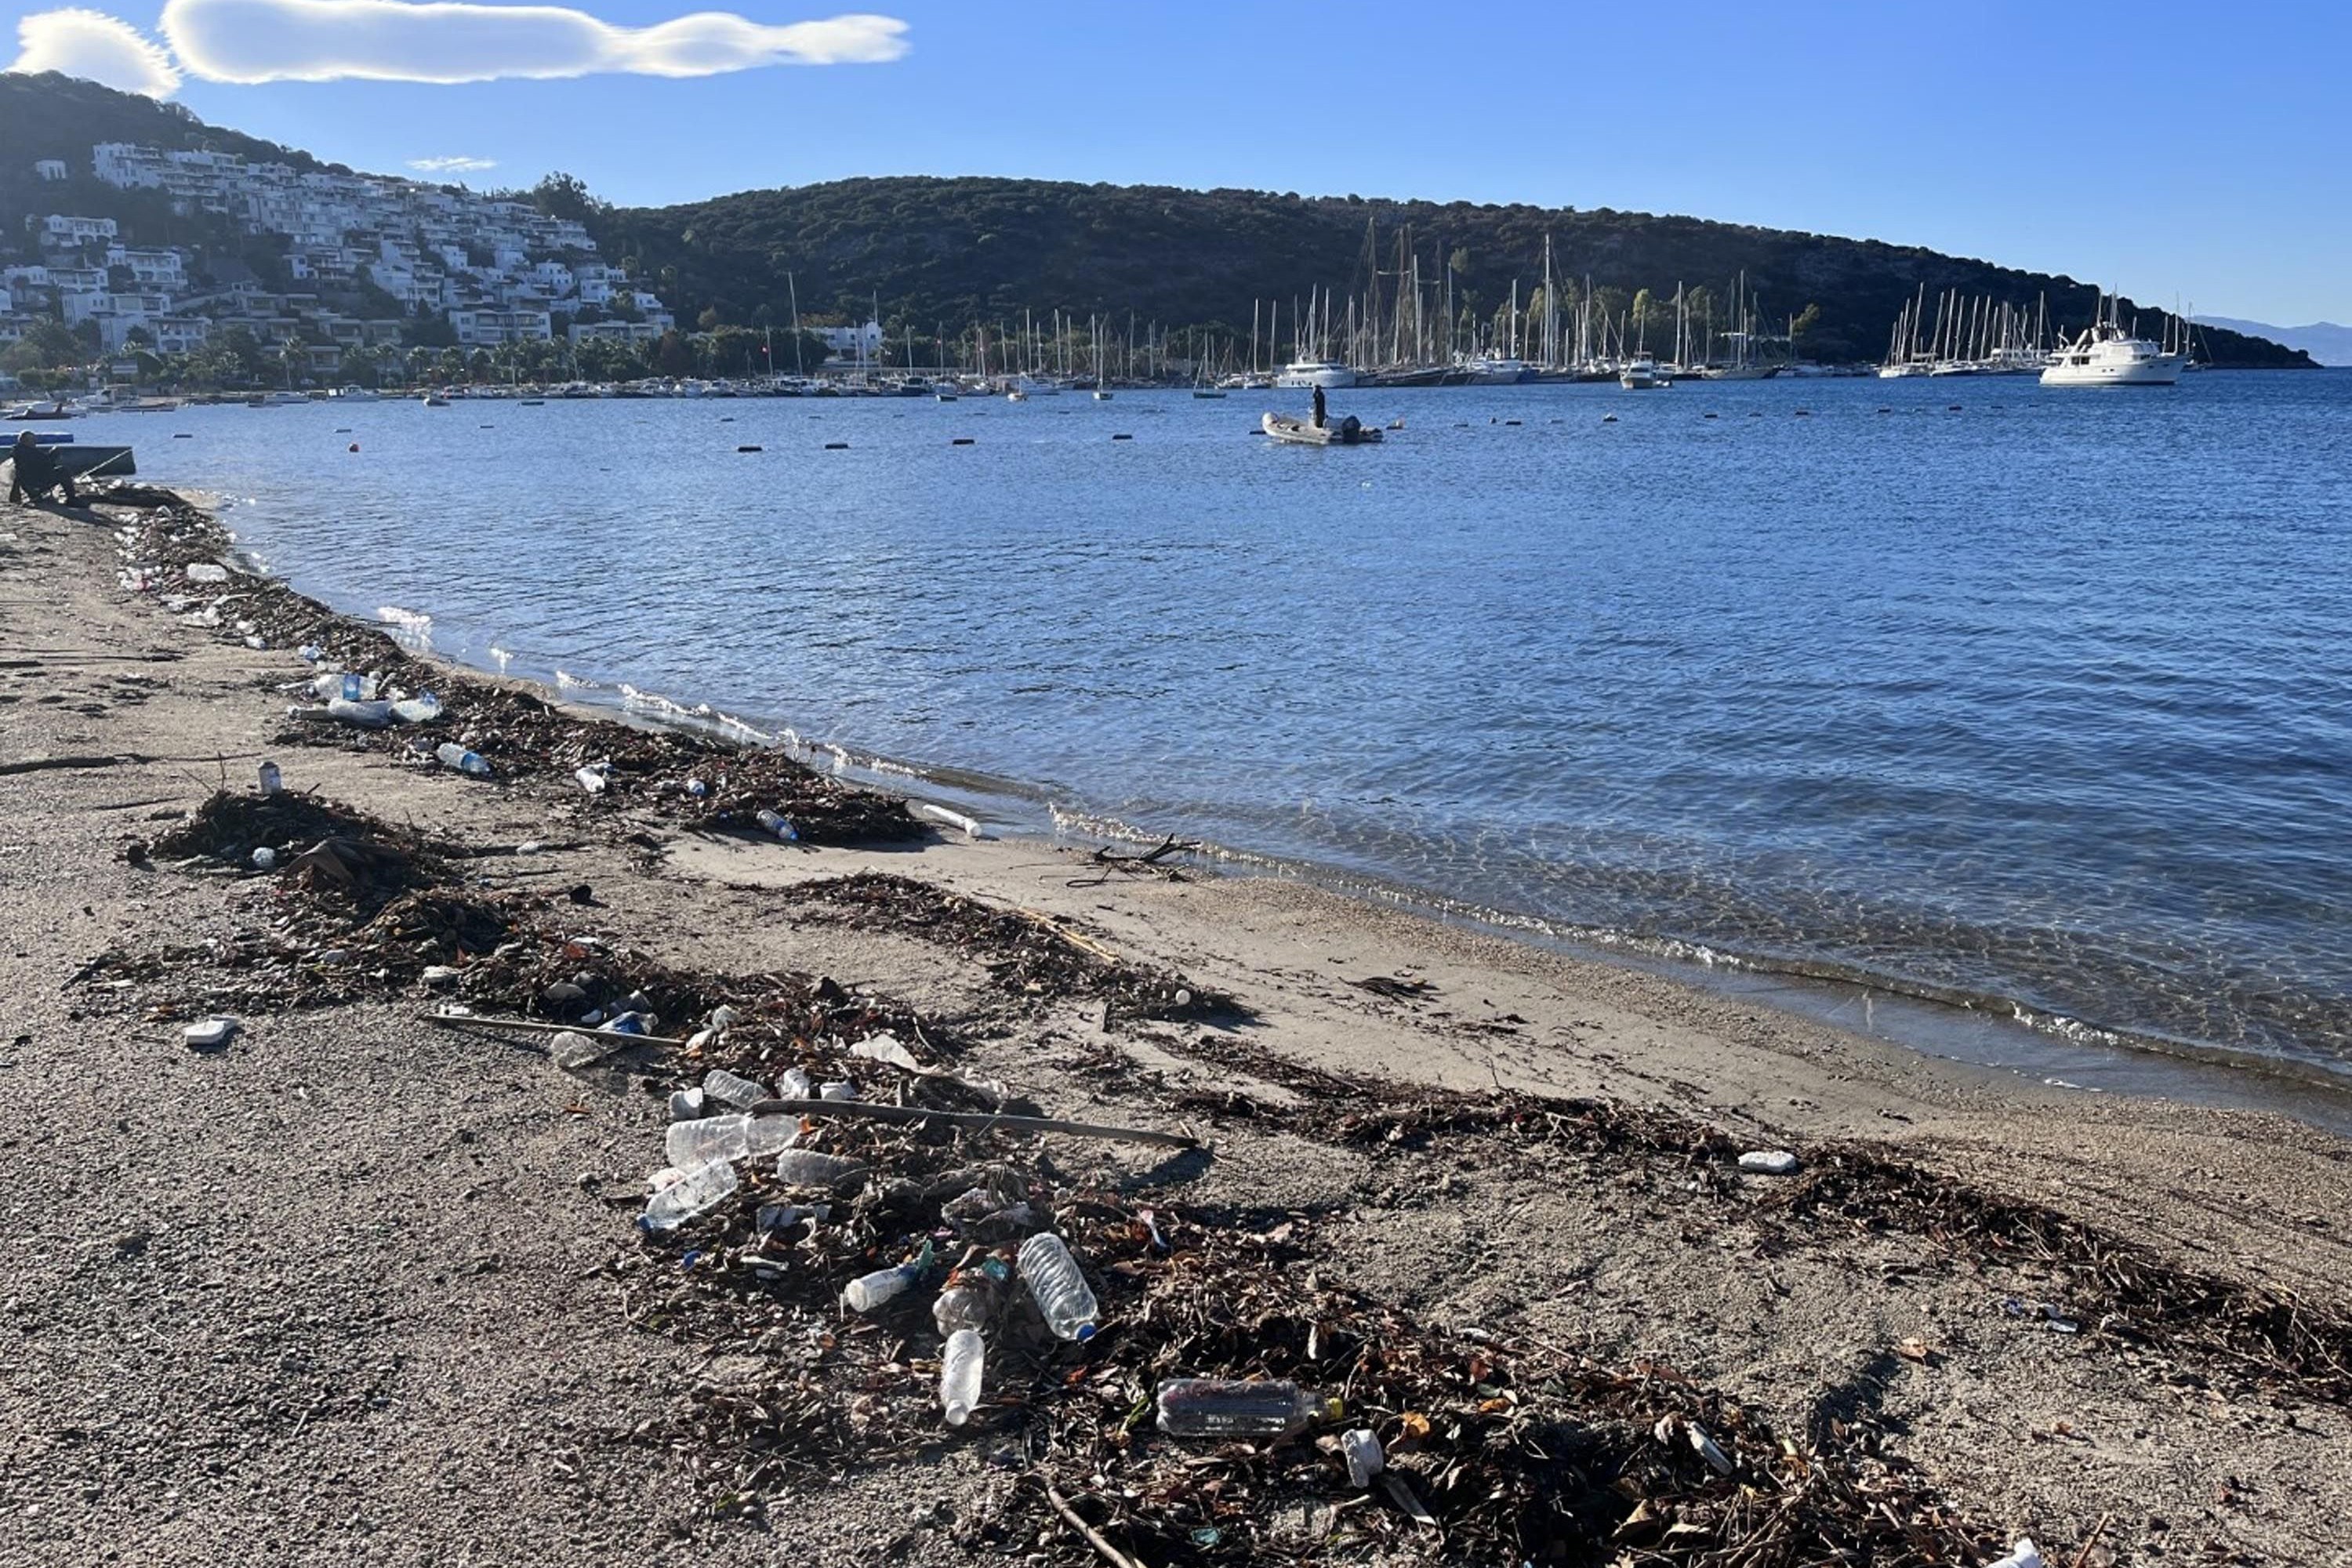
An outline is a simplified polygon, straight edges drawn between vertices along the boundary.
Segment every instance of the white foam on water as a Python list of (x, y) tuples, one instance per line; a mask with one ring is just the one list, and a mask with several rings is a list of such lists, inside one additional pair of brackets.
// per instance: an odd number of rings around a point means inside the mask
[(591, 690), (603, 689), (601, 683), (581, 677), (575, 676), (559, 668), (554, 672), (556, 683), (559, 689), (577, 689)]

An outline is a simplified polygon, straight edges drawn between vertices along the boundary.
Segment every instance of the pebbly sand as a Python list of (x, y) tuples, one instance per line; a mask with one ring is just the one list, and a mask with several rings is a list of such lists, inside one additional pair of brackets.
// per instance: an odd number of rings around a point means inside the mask
[[(1785, 1436), (1864, 1455), (1914, 1536), (1859, 1552), (1876, 1561), (1988, 1561), (2030, 1533), (2054, 1563), (2352, 1562), (2352, 1146), (2286, 1118), (2062, 1091), (1932, 1058), (1649, 973), (1576, 960), (1276, 879), (1101, 873), (1083, 848), (1027, 840), (791, 846), (698, 825), (625, 791), (592, 801), (562, 765), (486, 783), (401, 762), (398, 739), (294, 731), (279, 689), (310, 667), (166, 611), (161, 595), (194, 592), (171, 567), (147, 594), (119, 587), (113, 508), (98, 515), (0, 510), (0, 1128), (15, 1252), (0, 1306), (0, 1563), (820, 1563), (1108, 1561), (1041, 1495), (1048, 1380), (1011, 1387), (971, 1429), (759, 1468), (706, 1418), (714, 1386), (774, 1391), (773, 1338), (679, 1331), (649, 1310), (684, 1273), (631, 1227), (660, 1151), (675, 1065), (591, 1082), (504, 1038), (419, 1025), (436, 994), (407, 972), (352, 977), (293, 1009), (233, 1005), (245, 1028), (224, 1052), (193, 1053), (178, 1038), (216, 954), (269, 931), (268, 879), (131, 858), (270, 757), (293, 788), (480, 853), (538, 841), (541, 852), (466, 862), (470, 885), (541, 901), (535, 918), (705, 975), (823, 974), (957, 1038), (957, 1071), (995, 1078), (1051, 1116), (1201, 1134), (1205, 1156), (1049, 1137), (1038, 1157), (1068, 1184), (1264, 1244), (1264, 1269), (1368, 1300), (1413, 1327), (1562, 1367), (1638, 1369), (1628, 1409), (1745, 1409)], [(1489, 1538), (1311, 1476), (1313, 1449), (1274, 1487), (1258, 1459), (1233, 1460), (1228, 1521), (1207, 1534), (1155, 1535), (1153, 1515), (1191, 1511), (1098, 1455), (1069, 1505), (1136, 1561), (1500, 1561)], [(856, 910), (803, 885), (866, 872), (1050, 923), (1228, 1005), (1174, 1017), (1018, 986), (938, 926), (909, 920), (900, 882)], [(1678, 1536), (1643, 1523), (1630, 1480), (1579, 1551), (1602, 1562), (1828, 1561), (1820, 1540), (1708, 1558), (1739, 1508), (1787, 1493), (1794, 1469), (1724, 1483)], [(939, 1353), (920, 1312), (824, 1407), (858, 1432), (861, 1398), (918, 1409)], [(1630, 1136), (1506, 1137), (1477, 1109), (1552, 1103)], [(1798, 1178), (1738, 1176), (1722, 1152), (1788, 1147), (1805, 1156)], [(452, 735), (499, 689), (446, 671)], [(1575, 1398), (1529, 1373), (1510, 1402)], [(1097, 1425), (1126, 1421), (1114, 1389)]]

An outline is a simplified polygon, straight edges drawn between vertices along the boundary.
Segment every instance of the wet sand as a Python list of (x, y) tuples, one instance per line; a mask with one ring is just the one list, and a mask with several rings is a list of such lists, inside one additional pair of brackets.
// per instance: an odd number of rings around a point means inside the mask
[[(569, 845), (530, 858), (533, 883), (591, 888), (579, 927), (695, 971), (824, 973), (960, 1024), (980, 1066), (1059, 1117), (1202, 1131), (1213, 1157), (1171, 1179), (1144, 1152), (1074, 1144), (1065, 1160), (1173, 1205), (1316, 1215), (1313, 1266), (1433, 1325), (1479, 1325), (1613, 1363), (1664, 1363), (1801, 1432), (1826, 1418), (1869, 1429), (1973, 1522), (1985, 1555), (2030, 1532), (2058, 1560), (2329, 1562), (2351, 1551), (2352, 1430), (2341, 1380), (2284, 1381), (2258, 1363), (2017, 1315), (2003, 1303), (2045, 1300), (2058, 1267), (1888, 1227), (1777, 1216), (1769, 1179), (1696, 1184), (1672, 1161), (1595, 1169), (1537, 1151), (1439, 1142), (1402, 1156), (1339, 1145), (1279, 1115), (1332, 1080), (1621, 1101), (1808, 1158), (1854, 1141), (1943, 1181), (2056, 1215), (2085, 1250), (2118, 1246), (2202, 1279), (2300, 1301), (2318, 1322), (2352, 1321), (2352, 1149), (2286, 1117), (2072, 1092), (1921, 1055), (1669, 977), (1543, 951), (1278, 879), (1097, 875), (1083, 848), (1028, 839), (814, 848), (694, 831), (624, 804), (590, 811), (565, 771), (491, 784), (400, 763), (386, 746), (287, 745), (284, 685), (308, 672), (291, 651), (250, 649), (118, 585), (114, 539), (88, 517), (7, 508), (0, 556), (0, 767), (79, 757), (108, 762), (0, 773), (0, 992), (11, 997), (0, 1100), (19, 1250), (0, 1318), (7, 1462), (0, 1480), (0, 1561), (768, 1562), (786, 1546), (814, 1562), (968, 1562), (1013, 1499), (983, 1442), (775, 1480), (764, 1528), (719, 1515), (694, 1442), (647, 1443), (716, 1352), (631, 1326), (629, 1194), (661, 1161), (662, 1100), (595, 1092), (497, 1039), (423, 1028), (421, 987), (246, 1018), (228, 1051), (192, 1055), (167, 1019), (75, 978), (94, 957), (227, 941), (257, 925), (251, 879), (187, 874), (122, 858), (270, 757), (292, 786), (475, 846)], [(809, 918), (793, 886), (864, 870), (907, 878), (1042, 916), (1233, 1000), (1216, 1018), (1098, 1018), (1075, 1001), (1010, 1005), (983, 965), (919, 931)], [(1034, 1525), (984, 1550), (1090, 1560), (1075, 1533)], [(489, 684), (450, 672), (453, 710)], [(1216, 1096), (1267, 1114), (1209, 1116)]]

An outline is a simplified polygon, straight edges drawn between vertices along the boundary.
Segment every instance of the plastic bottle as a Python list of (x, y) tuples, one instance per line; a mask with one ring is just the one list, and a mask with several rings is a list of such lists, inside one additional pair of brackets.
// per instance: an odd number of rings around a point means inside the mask
[(942, 1359), (940, 1375), (940, 1399), (946, 1422), (950, 1426), (965, 1425), (979, 1400), (986, 1346), (980, 1333), (972, 1328), (961, 1328), (949, 1334)]
[(1022, 1245), (1017, 1257), (1019, 1273), (1038, 1305), (1051, 1331), (1060, 1339), (1082, 1342), (1095, 1334), (1099, 1307), (1076, 1260), (1059, 1237), (1048, 1231), (1033, 1237)]
[(649, 1200), (639, 1223), (642, 1228), (654, 1233), (665, 1232), (716, 1206), (737, 1189), (738, 1178), (732, 1164), (723, 1161), (685, 1170), (680, 1178), (662, 1187)]
[(382, 700), (337, 699), (326, 704), (326, 713), (331, 720), (361, 728), (382, 729), (388, 727), (392, 721), (391, 705)]
[(666, 1131), (665, 1150), (671, 1165), (686, 1170), (714, 1162), (729, 1162), (748, 1157), (748, 1117), (737, 1113), (670, 1123)]
[(368, 688), (373, 684), (358, 672), (342, 672), (335, 684), (341, 700), (347, 701), (359, 701), (373, 694)]
[(848, 1310), (862, 1313), (868, 1312), (900, 1295), (914, 1283), (919, 1273), (919, 1268), (911, 1262), (871, 1272), (853, 1281), (843, 1292), (842, 1301)]
[(1350, 1484), (1359, 1489), (1368, 1488), (1385, 1468), (1384, 1454), (1375, 1434), (1370, 1428), (1357, 1428), (1345, 1433), (1340, 1439), (1340, 1451), (1346, 1465)]
[(702, 1085), (706, 1099), (711, 1101), (741, 1109), (772, 1097), (761, 1084), (723, 1068), (714, 1068), (707, 1074)]
[(957, 1270), (933, 1303), (934, 1322), (941, 1335), (950, 1335), (961, 1330), (982, 1330), (992, 1319), (1002, 1298), (1003, 1279), (1009, 1272), (1000, 1259), (990, 1258), (977, 1268)]
[(443, 742), (436, 750), (436, 755), (444, 765), (472, 776), (488, 776), (492, 771), (489, 763), (477, 752), (455, 742)]
[(266, 761), (259, 765), (257, 777), (260, 793), (265, 795), (275, 795), (282, 792), (282, 776), (277, 763)]
[(841, 1191), (862, 1184), (868, 1168), (863, 1162), (795, 1148), (783, 1152), (779, 1158), (774, 1171), (778, 1180), (785, 1184)]
[(1157, 1425), (1161, 1431), (1176, 1436), (1279, 1438), (1301, 1430), (1316, 1416), (1336, 1414), (1338, 1400), (1318, 1400), (1290, 1381), (1235, 1381), (1211, 1379), (1174, 1379), (1161, 1383), (1157, 1394)]
[(754, 814), (758, 823), (780, 839), (788, 842), (798, 841), (799, 836), (796, 829), (791, 822), (772, 809), (761, 807)]
[(802, 1135), (799, 1121), (793, 1116), (778, 1114), (748, 1117), (745, 1131), (748, 1156), (757, 1158), (780, 1153), (793, 1147)]
[(780, 1098), (801, 1100), (815, 1098), (815, 1085), (809, 1074), (802, 1068), (795, 1067), (785, 1069), (779, 1079)]
[(606, 773), (597, 765), (583, 766), (575, 771), (574, 777), (585, 791), (593, 795), (604, 793), (608, 781)]
[(422, 723), (433, 721), (441, 715), (442, 706), (437, 698), (428, 690), (413, 697), (393, 702), (391, 711), (395, 720), (404, 723)]

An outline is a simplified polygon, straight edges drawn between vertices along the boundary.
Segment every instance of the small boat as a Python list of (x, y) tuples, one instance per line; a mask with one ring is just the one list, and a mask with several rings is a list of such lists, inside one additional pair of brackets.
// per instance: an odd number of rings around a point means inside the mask
[(1629, 362), (1622, 371), (1619, 379), (1621, 386), (1627, 390), (1649, 390), (1671, 384), (1661, 377), (1655, 362), (1643, 355)]
[(8, 413), (5, 417), (9, 421), (17, 423), (69, 420), (79, 416), (80, 410), (69, 404), (60, 400), (46, 405), (27, 404)]
[(1113, 399), (1114, 394), (1111, 390), (1097, 388), (1092, 392), (1092, 398), (1097, 401), (1109, 401)]
[(2117, 307), (2112, 296), (2103, 296), (2095, 323), (2052, 355), (2040, 375), (2041, 385), (2052, 386), (2118, 385), (2176, 385), (2189, 358), (2187, 351), (2141, 338), (2125, 329), (2116, 316)]
[(425, 407), (446, 407), (451, 405), (447, 397), (434, 393), (426, 393), (420, 398)]
[(1213, 387), (1196, 387), (1192, 390), (1192, 397), (1198, 399), (1224, 399), (1228, 395), (1224, 389)]
[(1262, 416), (1262, 428), (1267, 437), (1279, 442), (1322, 447), (1336, 445), (1348, 446), (1381, 443), (1384, 434), (1379, 427), (1364, 426), (1353, 415), (1319, 426), (1295, 417), (1266, 412)]

